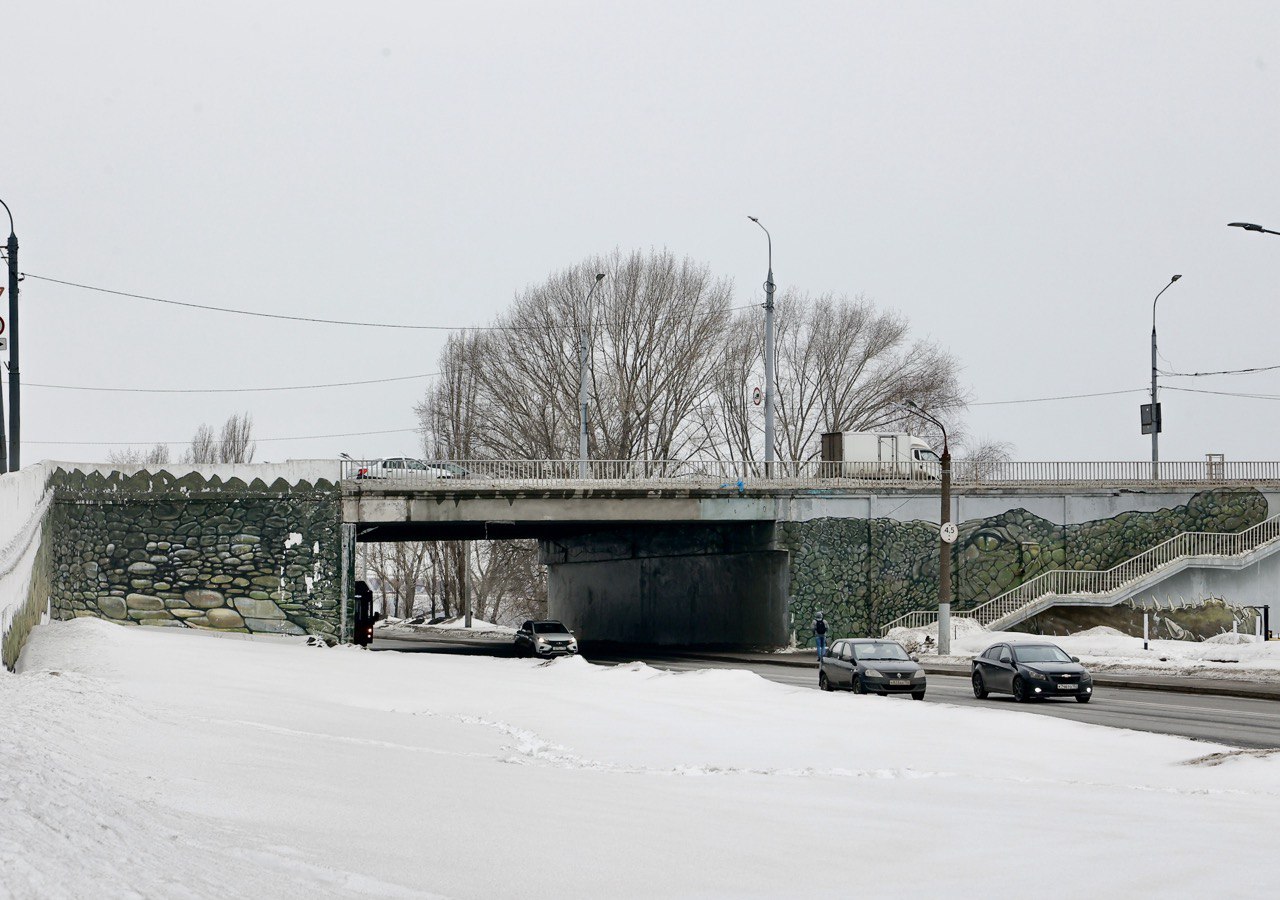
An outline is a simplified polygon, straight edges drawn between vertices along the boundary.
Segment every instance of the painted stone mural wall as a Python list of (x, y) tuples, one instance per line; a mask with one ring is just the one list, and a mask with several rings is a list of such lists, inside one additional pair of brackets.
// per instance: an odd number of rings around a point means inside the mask
[[(1111, 518), (1069, 525), (1057, 524), (1022, 509), (961, 523), (959, 537), (953, 546), (953, 611), (964, 611), (1050, 569), (1106, 570), (1184, 531), (1238, 532), (1267, 518), (1267, 499), (1255, 489), (1218, 489), (1197, 493), (1185, 504), (1150, 512), (1126, 512)], [(799, 642), (811, 638), (810, 622), (819, 610), (840, 635), (878, 635), (881, 625), (914, 610), (936, 608), (939, 553), (936, 524), (922, 521), (828, 518), (778, 524), (779, 545), (791, 551), (791, 614)]]
[(55, 617), (95, 616), (126, 624), (279, 634), (314, 634), (338, 638), (341, 620), (340, 509), (338, 487), (325, 481), (299, 484), (206, 480), (196, 474), (175, 480), (164, 472), (122, 478), (60, 472), (55, 475), (55, 497), (48, 524), (52, 547), (52, 607)]

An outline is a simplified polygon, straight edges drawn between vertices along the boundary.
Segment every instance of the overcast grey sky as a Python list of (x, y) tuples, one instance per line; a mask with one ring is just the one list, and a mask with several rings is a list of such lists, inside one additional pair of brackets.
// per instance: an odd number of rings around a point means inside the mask
[[(1280, 227), (1280, 3), (1159, 3), (217, 3), (10, 3), (0, 19), (0, 195), (14, 211), (24, 272), (163, 298), (292, 315), (460, 326), (486, 324), (522, 288), (595, 252), (665, 246), (735, 280), (738, 303), (760, 298), (766, 246), (749, 213), (771, 228), (779, 285), (868, 296), (956, 354), (975, 403), (1146, 388), (1152, 299), (1174, 272), (1184, 275), (1159, 301), (1160, 348), (1174, 371), (1280, 365), (1280, 238), (1224, 227), (1237, 219)], [(261, 388), (434, 373), (442, 332), (380, 330), (235, 317), (94, 293), (28, 278), (22, 286), (23, 459), (105, 459), (109, 442), (186, 441), (199, 424), (249, 410), (260, 439), (258, 458), (417, 454), (413, 409), (424, 379), (366, 387), (234, 394), (148, 394), (49, 389), (37, 384), (124, 388)], [(1013, 442), (1019, 459), (1146, 459), (1151, 450), (1137, 423), (1142, 393), (1066, 401), (971, 407), (967, 423), (976, 435)], [(1166, 392), (1162, 458), (1280, 459), (1280, 401)], [(1280, 373), (1161, 381), (1168, 386), (1280, 396)], [(319, 440), (303, 436), (395, 431)]]

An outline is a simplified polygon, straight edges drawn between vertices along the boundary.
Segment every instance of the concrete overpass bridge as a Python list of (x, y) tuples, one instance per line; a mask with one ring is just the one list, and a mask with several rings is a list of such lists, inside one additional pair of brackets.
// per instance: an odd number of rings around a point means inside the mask
[[(452, 461), (433, 469), (386, 471), (358, 461), (345, 464), (342, 515), (359, 540), (533, 538), (548, 569), (549, 610), (599, 640), (684, 644), (778, 645), (820, 610), (847, 633), (876, 633), (895, 624), (927, 624), (937, 591), (939, 484), (930, 474), (848, 472), (820, 462), (761, 464), (713, 462), (592, 462), (584, 479), (576, 461)], [(1280, 499), (1280, 463), (1226, 463), (1134, 463), (1012, 463), (978, 466), (961, 461), (954, 466), (951, 519), (960, 523), (960, 539), (952, 546), (955, 608), (1008, 628), (1055, 605), (1108, 605), (1136, 599), (1156, 605), (1224, 597), (1242, 604), (1266, 603), (1280, 582), (1269, 557), (1280, 544), (1280, 520), (1268, 522)], [(1211, 553), (1188, 535), (1234, 535), (1245, 534)], [(1161, 593), (1161, 583), (1177, 574), (1177, 595)], [(1097, 576), (1113, 568), (1134, 576), (1121, 579)]]
[[(934, 478), (830, 469), (819, 463), (663, 462), (593, 462), (582, 479), (577, 461), (462, 461), (394, 472), (385, 464), (300, 459), (281, 464), (145, 468), (45, 462), (0, 477), (0, 625), (5, 663), (12, 666), (25, 632), (47, 607), (57, 617), (98, 616), (127, 624), (275, 633), (349, 635), (354, 546), (358, 541), (535, 539), (547, 570), (551, 611), (591, 638), (629, 642), (768, 646), (786, 643), (820, 609), (840, 633), (871, 634), (907, 614), (932, 607), (937, 594), (939, 490)], [(1017, 463), (979, 467), (956, 462), (951, 519), (960, 523), (960, 539), (951, 547), (957, 616), (1026, 587), (1026, 602), (1101, 602), (1097, 592), (1040, 590), (1060, 578), (1110, 571), (1183, 535), (1228, 535), (1236, 543), (1196, 544), (1144, 572), (1140, 591), (1125, 598), (1147, 602), (1225, 597), (1240, 602), (1267, 602), (1280, 584), (1280, 556), (1270, 556), (1268, 522), (1280, 509), (1280, 463), (1162, 463), (1154, 474), (1149, 463)]]

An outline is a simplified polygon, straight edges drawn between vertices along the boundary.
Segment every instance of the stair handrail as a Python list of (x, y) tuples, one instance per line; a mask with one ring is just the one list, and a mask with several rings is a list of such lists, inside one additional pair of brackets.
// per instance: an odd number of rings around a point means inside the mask
[[(1042, 573), (971, 609), (954, 612), (952, 617), (973, 619), (985, 626), (1050, 594), (1103, 594), (1120, 589), (1168, 564), (1184, 557), (1207, 555), (1241, 555), (1280, 535), (1280, 513), (1239, 532), (1182, 532), (1106, 570), (1055, 569)], [(882, 628), (882, 634), (910, 619), (918, 622), (920, 614), (926, 617), (924, 624), (936, 620), (936, 610), (917, 610), (895, 619)], [(1256, 533), (1261, 538), (1246, 544)], [(1157, 561), (1147, 568), (1148, 559)]]

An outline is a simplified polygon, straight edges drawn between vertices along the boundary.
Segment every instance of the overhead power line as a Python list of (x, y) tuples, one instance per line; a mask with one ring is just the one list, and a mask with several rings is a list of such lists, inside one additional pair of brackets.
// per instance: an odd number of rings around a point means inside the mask
[(219, 388), (138, 388), (48, 384), (24, 382), (23, 387), (33, 387), (50, 389), (107, 392), (136, 393), (199, 394), (270, 392), (320, 389), (388, 383), (434, 377), (444, 373), (436, 372), (369, 380), (335, 383), (270, 387)]
[[(547, 331), (547, 325), (446, 325), (372, 322), (289, 315), (181, 301), (129, 292), (28, 273), (22, 273), (23, 277), (105, 294), (181, 307), (221, 313), (296, 322), (388, 329), (447, 331)], [(662, 316), (663, 320), (693, 319), (706, 313), (690, 313)], [(725, 312), (733, 312), (755, 307), (755, 303), (727, 308)], [(618, 323), (598, 322), (588, 327), (598, 328)]]
[(1170, 377), (1199, 377), (1225, 375), (1246, 374), (1258, 373), (1272, 371), (1280, 369), (1280, 364), (1268, 366), (1216, 371), (1184, 373), (1178, 372), (1161, 371), (1159, 374)]
[(1006, 405), (1061, 401), (1066, 400), (1110, 396), (1137, 393), (1146, 393), (1145, 389), (1124, 390), (1066, 395), (1008, 400), (975, 402), (970, 403), (966, 406), (983, 406)]
[[(32, 440), (24, 438), (24, 443), (52, 446), (142, 446), (158, 444), (175, 445), (184, 445), (192, 443), (190, 439), (166, 441), (147, 440), (123, 441), (52, 441)], [(262, 438), (253, 437), (252, 441), (256, 443), (337, 438), (370, 436), (401, 433), (418, 432), (420, 428), (402, 428), (396, 429), (348, 433)]]
[(1280, 400), (1280, 395), (1243, 392), (1216, 391), (1204, 389), (1183, 388), (1173, 387), (1166, 387), (1161, 390), (1231, 397), (1246, 399), (1269, 400)]

